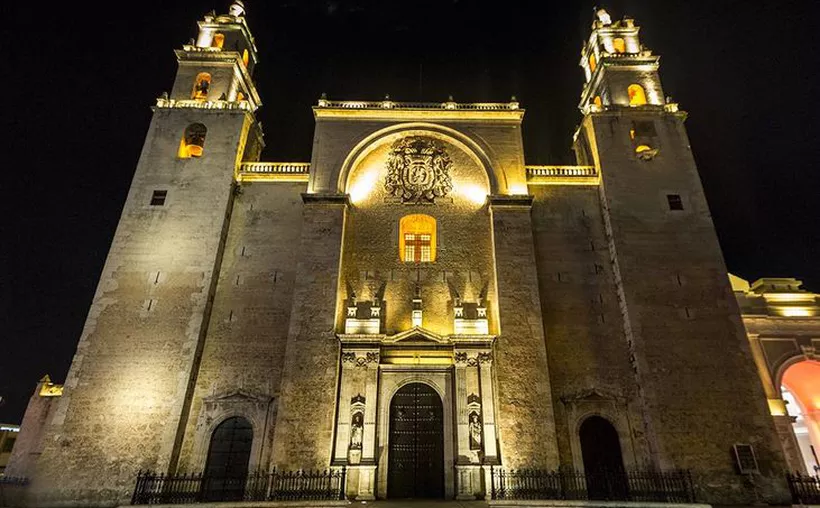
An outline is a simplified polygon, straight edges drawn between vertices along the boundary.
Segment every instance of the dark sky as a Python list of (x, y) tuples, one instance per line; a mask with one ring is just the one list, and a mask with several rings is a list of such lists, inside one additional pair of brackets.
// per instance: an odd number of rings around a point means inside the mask
[[(0, 394), (7, 402), (0, 410), (0, 422), (18, 423), (37, 380), (46, 373), (61, 383), (68, 370), (142, 146), (155, 98), (171, 87), (176, 65), (173, 50), (195, 36), (195, 22), (210, 9), (227, 12), (228, 0), (143, 0), (136, 2), (2, 2), (0, 36), (4, 104), (0, 116), (2, 214), (0, 248)], [(459, 102), (507, 101), (514, 93), (526, 109), (524, 136), (527, 164), (574, 163), (568, 147), (580, 115), (576, 108), (583, 76), (577, 65), (582, 41), (588, 34), (593, 2), (432, 0), (404, 1), (380, 0), (249, 0), (248, 19), (261, 53), (256, 82), (265, 104), (259, 113), (266, 132), (265, 161), (309, 161), (314, 121), (310, 108), (323, 91), (332, 99), (379, 99), (442, 101), (450, 94)], [(820, 187), (818, 108), (815, 1), (612, 0), (605, 5), (615, 18), (631, 14), (642, 27), (643, 44), (662, 55), (661, 74), (665, 90), (690, 114), (687, 127), (729, 269), (742, 277), (791, 276), (801, 278), (809, 289), (820, 291), (817, 191)]]

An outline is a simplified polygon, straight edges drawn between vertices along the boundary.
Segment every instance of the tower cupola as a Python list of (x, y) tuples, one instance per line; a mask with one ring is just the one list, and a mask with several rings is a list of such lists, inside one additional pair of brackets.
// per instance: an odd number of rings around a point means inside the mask
[(654, 106), (663, 107), (665, 100), (658, 73), (660, 56), (655, 55), (641, 44), (640, 29), (630, 17), (614, 21), (609, 13), (604, 9), (597, 9), (592, 25), (592, 32), (582, 48), (580, 64), (586, 77), (579, 107), (584, 113), (604, 110), (609, 108)]
[(228, 8), (228, 14), (218, 15), (214, 12), (207, 14), (198, 23), (199, 31), (197, 37), (176, 52), (179, 67), (179, 71), (170, 97), (171, 101), (199, 101), (205, 103), (218, 103), (216, 107), (237, 107), (254, 112), (261, 104), (252, 78), (258, 58), (256, 45), (245, 18), (246, 13), (244, 4), (241, 0), (237, 0)]

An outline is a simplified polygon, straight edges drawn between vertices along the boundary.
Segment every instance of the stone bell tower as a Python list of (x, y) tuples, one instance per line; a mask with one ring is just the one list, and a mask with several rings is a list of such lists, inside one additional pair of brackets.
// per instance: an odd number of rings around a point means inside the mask
[[(703, 489), (698, 499), (719, 504), (751, 503), (757, 499), (769, 502), (786, 502), (787, 496), (781, 474), (786, 466), (768, 412), (729, 284), (726, 268), (685, 129), (686, 114), (664, 96), (659, 76), (659, 57), (641, 44), (639, 28), (631, 18), (613, 21), (605, 10), (599, 10), (579, 61), (586, 78), (580, 105), (584, 118), (575, 138), (575, 149), (580, 163), (597, 166), (601, 176), (599, 195), (625, 340), (641, 407), (642, 429), (649, 447), (648, 466), (663, 469), (690, 468)], [(752, 444), (759, 471), (750, 479), (738, 474), (734, 449), (739, 444)]]
[(71, 502), (92, 505), (117, 505), (128, 501), (137, 470), (148, 468), (163, 472), (176, 470), (182, 429), (186, 423), (201, 350), (207, 328), (234, 192), (234, 177), (242, 160), (257, 160), (261, 145), (261, 134), (253, 113), (261, 104), (251, 76), (258, 56), (239, 0), (226, 15), (207, 14), (199, 24), (199, 37), (176, 51), (179, 68), (171, 93), (159, 97), (129, 192), (65, 385), (65, 391), (55, 416), (48, 424), (43, 450), (32, 479), (30, 504), (42, 506)]

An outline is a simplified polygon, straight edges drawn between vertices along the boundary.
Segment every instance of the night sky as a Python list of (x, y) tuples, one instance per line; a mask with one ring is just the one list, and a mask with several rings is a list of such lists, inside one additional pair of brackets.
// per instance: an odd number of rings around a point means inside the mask
[[(135, 169), (156, 97), (171, 88), (176, 66), (173, 50), (197, 35), (195, 22), (212, 9), (227, 13), (228, 0), (108, 2), (100, 6), (86, 2), (6, 2), (0, 6), (3, 104), (0, 119), (2, 213), (0, 248), (0, 393), (6, 402), (0, 409), (0, 423), (19, 423), (36, 381), (47, 372), (58, 383), (65, 378)], [(395, 101), (443, 101), (451, 94), (458, 102), (505, 101), (515, 94), (527, 112), (523, 126), (527, 164), (572, 164), (571, 136), (581, 117), (576, 107), (584, 77), (578, 65), (580, 46), (589, 33), (593, 2), (430, 0), (407, 1), (377, 0), (249, 0), (247, 18), (261, 52), (256, 81), (264, 104), (259, 113), (266, 135), (265, 161), (309, 161), (314, 122), (310, 108), (323, 91), (332, 99), (380, 100), (388, 92)], [(820, 293), (817, 191), (820, 187), (820, 142), (815, 1), (663, 1), (613, 0), (605, 4), (615, 20), (630, 14), (642, 27), (642, 42), (661, 56), (663, 88), (691, 115), (686, 125), (729, 269), (742, 277), (793, 276)]]

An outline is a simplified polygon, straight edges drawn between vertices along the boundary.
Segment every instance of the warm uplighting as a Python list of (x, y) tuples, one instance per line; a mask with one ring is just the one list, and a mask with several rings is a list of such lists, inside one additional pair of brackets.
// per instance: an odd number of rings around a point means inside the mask
[(628, 87), (629, 106), (637, 106), (646, 105), (647, 103), (646, 95), (643, 87), (637, 84), (633, 84)]
[(650, 151), (651, 147), (647, 145), (643, 144), (638, 146), (637, 146), (635, 150), (636, 154), (640, 154), (643, 152)]
[(225, 38), (224, 34), (218, 33), (214, 35), (212, 42), (212, 47), (218, 48), (221, 49), (223, 48)]
[(625, 42), (623, 38), (615, 38), (612, 42), (613, 48), (616, 54), (617, 53), (625, 53), (626, 51), (626, 47)]
[(784, 317), (811, 317), (813, 313), (811, 308), (801, 307), (782, 307), (777, 310), (778, 314)]
[(351, 201), (354, 205), (362, 203), (371, 193), (375, 189), (379, 174), (378, 168), (368, 168), (358, 175), (350, 186), (348, 193)]
[(458, 185), (456, 192), (474, 204), (481, 206), (486, 202), (487, 192), (483, 187), (473, 184), (468, 184), (464, 185)]
[(436, 221), (433, 217), (422, 214), (414, 214), (403, 217), (400, 221), (399, 251), (402, 262), (431, 262), (435, 261), (436, 255)]
[(412, 326), (415, 327), (421, 327), (422, 325), (423, 314), (421, 310), (413, 310), (412, 313)]
[(784, 416), (788, 414), (785, 403), (782, 399), (768, 399), (768, 403), (770, 414), (774, 416)]
[(602, 108), (603, 104), (602, 105), (602, 100), (600, 96), (595, 96), (593, 100), (593, 102), (598, 108)]

